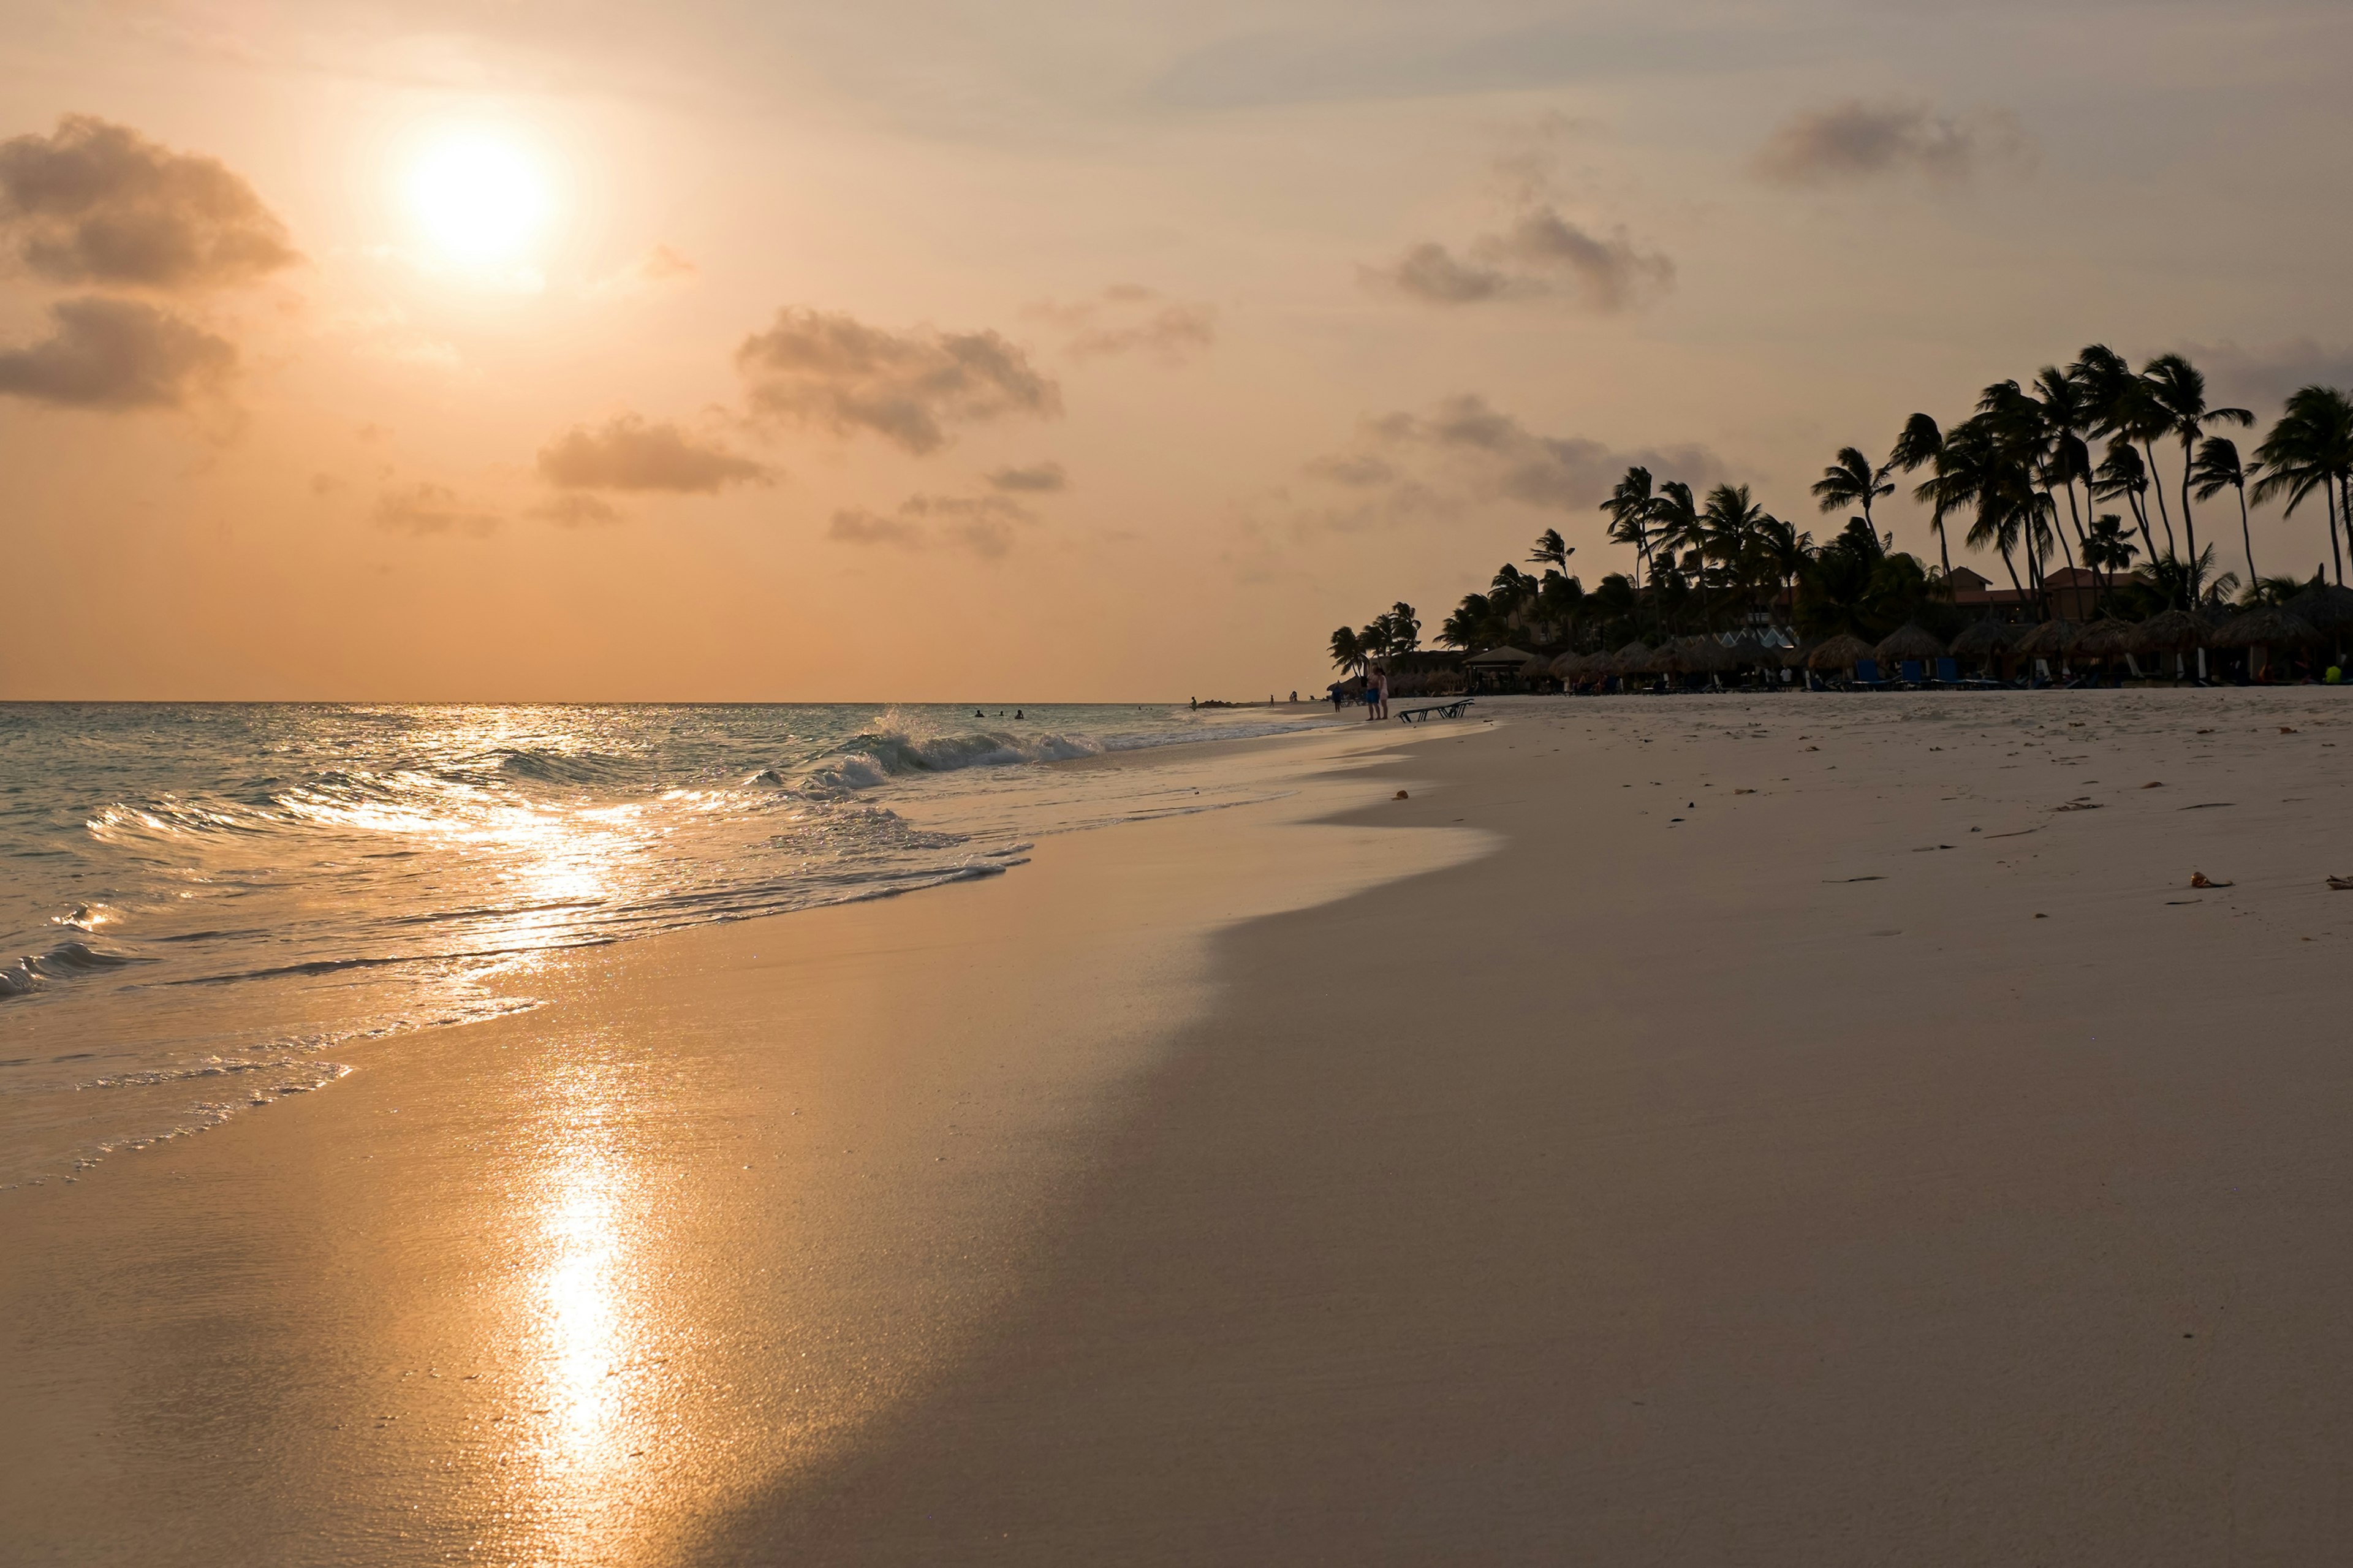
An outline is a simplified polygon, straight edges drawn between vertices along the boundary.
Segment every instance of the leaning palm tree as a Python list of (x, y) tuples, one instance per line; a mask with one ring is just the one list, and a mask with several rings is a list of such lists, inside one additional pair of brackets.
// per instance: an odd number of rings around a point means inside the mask
[(1345, 676), (1353, 671), (1360, 671), (1366, 664), (1366, 655), (1356, 629), (1344, 626), (1333, 631), (1328, 650), (1333, 663)]
[(1834, 459), (1810, 489), (1824, 514), (1858, 507), (1876, 545), (1878, 540), (1872, 510), (1875, 500), (1894, 492), (1895, 487), (1887, 477), (1893, 463), (1874, 467), (1860, 449), (1850, 446), (1840, 449)]
[(1567, 545), (1557, 530), (1548, 529), (1537, 537), (1528, 560), (1532, 563), (1552, 566), (1565, 574), (1567, 558), (1575, 552), (1575, 547)]
[(2148, 522), (2146, 497), (2149, 485), (2147, 469), (2137, 449), (2122, 438), (2111, 441), (2106, 457), (2095, 471), (2092, 493), (2095, 500), (2125, 499), (2135, 519), (2147, 558), (2154, 562), (2158, 557)]
[(2211, 425), (2253, 426), (2256, 419), (2251, 411), (2234, 406), (2212, 407), (2208, 405), (2205, 376), (2184, 356), (2169, 353), (2149, 361), (2140, 378), (2151, 408), (2165, 416), (2170, 432), (2181, 444), (2183, 469), (2179, 497), (2183, 507), (2186, 552), (2191, 563), (2190, 598), (2197, 599), (2200, 555), (2190, 503), (2198, 444)]
[(2197, 483), (2197, 498), (2208, 501), (2226, 489), (2234, 491), (2242, 514), (2242, 536), (2248, 569), (2247, 580), (2251, 584), (2260, 581), (2253, 557), (2247, 496), (2248, 477), (2235, 443), (2224, 437), (2209, 437), (2200, 445), (2191, 473)]
[(2327, 505), (2331, 552), (2340, 587), (2344, 582), (2344, 564), (2338, 543), (2339, 494), (2353, 479), (2353, 401), (2336, 389), (2316, 384), (2302, 388), (2289, 398), (2285, 411), (2255, 452), (2263, 472), (2253, 489), (2253, 500), (2260, 503), (2284, 494), (2288, 516), (2316, 489)]
[[(1903, 471), (1907, 474), (1935, 463), (1945, 441), (1936, 422), (1924, 413), (1914, 413), (1905, 423), (1893, 447), (1883, 472)], [(1931, 526), (1937, 534), (1944, 573), (1948, 579), (1950, 574), (1949, 548), (1943, 525), (1944, 512), (1940, 510), (1932, 515)], [(1931, 487), (1923, 485), (1919, 493), (1926, 492)]]
[(1416, 652), (1419, 647), (1419, 635), (1422, 625), (1414, 607), (1407, 602), (1401, 600), (1395, 603), (1384, 617), (1388, 626), (1392, 654)]
[(1651, 524), (1655, 499), (1652, 473), (1646, 467), (1633, 466), (1628, 469), (1599, 507), (1611, 520), (1608, 533), (1611, 542), (1631, 547), (1636, 552), (1636, 569), (1630, 584), (1639, 594), (1644, 569), (1650, 564), (1651, 546)]
[[(2158, 405), (2147, 382), (2132, 372), (2127, 362), (2103, 344), (2087, 345), (2068, 373), (2083, 385), (2084, 406), (2092, 417), (2095, 433), (2110, 437), (2112, 452), (2116, 444), (2138, 445), (2147, 473), (2155, 475), (2154, 439), (2172, 434), (2171, 418)], [(2167, 554), (2174, 554), (2174, 541), (2161, 487), (2158, 492), (2159, 520), (2168, 536)]]
[[(2034, 398), (2052, 442), (2051, 472), (2065, 489), (2072, 528), (2081, 544), (2088, 542), (2084, 527), (2091, 510), (2092, 462), (2085, 437), (2096, 421), (2082, 380), (2071, 371), (2046, 365), (2034, 379)], [(2075, 485), (2080, 479), (2085, 489), (2085, 506), (2080, 513), (2076, 508)]]

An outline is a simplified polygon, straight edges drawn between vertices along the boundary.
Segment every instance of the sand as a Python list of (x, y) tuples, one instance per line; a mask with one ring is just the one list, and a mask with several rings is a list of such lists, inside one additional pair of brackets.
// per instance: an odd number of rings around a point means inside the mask
[[(528, 977), (554, 1004), (524, 1016), (388, 1043), (336, 1087), (54, 1186), (1, 1194), (0, 1511), (9, 1562), (1185, 1563), (2194, 1563), (2327, 1561), (2348, 1526), (2337, 1483), (2353, 1451), (2353, 1369), (2336, 1346), (2353, 1264), (2335, 1244), (2353, 1213), (2353, 1074), (2341, 1020), (2353, 910), (2323, 879), (2353, 869), (2337, 693), (2181, 692), (1538, 701), (1421, 736), (1285, 802), (1046, 841), (1033, 864), (988, 883), (633, 944)], [(1330, 773), (1341, 740), (1260, 748)]]

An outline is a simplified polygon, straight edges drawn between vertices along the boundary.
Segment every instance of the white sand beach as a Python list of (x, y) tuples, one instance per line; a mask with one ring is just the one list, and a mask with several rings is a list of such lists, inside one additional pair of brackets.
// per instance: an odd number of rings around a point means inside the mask
[(554, 957), (522, 979), (544, 1008), (370, 1047), (342, 1082), (52, 1184), (0, 1193), (0, 1560), (20, 1563), (1408, 1563), (2148, 1564), (2327, 1561), (2341, 1548), (2353, 1376), (2334, 1345), (2353, 1268), (2333, 1244), (2353, 1211), (2353, 1072), (2340, 1023), (2353, 907), (2325, 878), (2353, 871), (2341, 699), (2311, 689), (1525, 701), (1450, 727), (1251, 742), (1234, 757), (1302, 780), (1285, 800), (1051, 838), (1005, 878)]

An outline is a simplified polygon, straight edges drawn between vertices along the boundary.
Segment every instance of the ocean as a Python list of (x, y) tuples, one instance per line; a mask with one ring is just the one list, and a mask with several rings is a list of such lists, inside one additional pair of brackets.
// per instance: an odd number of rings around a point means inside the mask
[[(336, 1052), (359, 1042), (532, 1005), (526, 967), (534, 954), (1008, 873), (1039, 836), (1263, 798), (1263, 786), (1220, 773), (1199, 744), (1334, 724), (1314, 707), (1194, 711), (1166, 706), (0, 704), (0, 1185), (62, 1179), (114, 1151), (194, 1132), (280, 1095), (319, 1090), (347, 1069)], [(1113, 752), (1178, 747), (1139, 767), (1060, 766)]]

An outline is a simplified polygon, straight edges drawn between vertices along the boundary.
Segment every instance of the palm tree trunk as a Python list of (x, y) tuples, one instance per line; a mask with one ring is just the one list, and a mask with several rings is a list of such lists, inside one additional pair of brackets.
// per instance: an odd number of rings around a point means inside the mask
[(2168, 536), (2168, 554), (2177, 554), (2176, 543), (2166, 503), (2161, 478), (2154, 458), (2153, 442), (2144, 439), (2144, 449), (2147, 459), (2149, 488), (2156, 493), (2161, 521)]
[(1949, 584), (1951, 571), (1948, 539), (1942, 517), (1938, 516), (1931, 520), (1937, 534), (1940, 549), (1940, 556), (1946, 578)]
[(2146, 503), (2138, 495), (2127, 492), (2126, 499), (2135, 517), (2147, 559), (2153, 566), (2158, 558), (2154, 546), (2153, 537), (2147, 525)]
[(2194, 609), (2199, 598), (2200, 560), (2194, 528), (2194, 515), (2191, 509), (2191, 483), (2193, 458), (2189, 436), (2183, 438), (2184, 464), (2180, 498), (2184, 508), (2184, 524), (2188, 552), (2187, 574), (2189, 603), (2186, 607)]
[(2018, 577), (2012, 558), (2011, 548), (2005, 542), (2000, 549), (2007, 571), (2012, 581), (2014, 592), (2018, 594), (2021, 603), (2027, 602), (2030, 597)]
[(2249, 570), (2247, 584), (2251, 592), (2254, 589), (2259, 580), (2252, 554), (2252, 540), (2244, 487), (2242, 482), (2235, 487), (2242, 510), (2242, 541), (2244, 544)]

